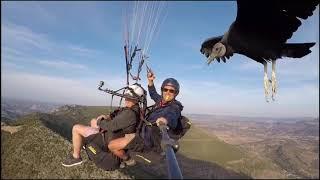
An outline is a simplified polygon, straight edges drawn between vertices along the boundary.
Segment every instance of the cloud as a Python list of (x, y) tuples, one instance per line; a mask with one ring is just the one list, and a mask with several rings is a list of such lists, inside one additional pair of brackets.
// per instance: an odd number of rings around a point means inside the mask
[(28, 24), (41, 29), (46, 29), (52, 33), (51, 31), (63, 31), (62, 33), (66, 35), (69, 33), (73, 33), (73, 29), (77, 29), (81, 28), (82, 31), (89, 31), (93, 34), (99, 34), (102, 38), (106, 38), (106, 34), (112, 33), (112, 29), (109, 25), (112, 24), (111, 27), (118, 20), (111, 16), (105, 16), (111, 11), (105, 11), (104, 4), (107, 4), (107, 2), (85, 2), (85, 1), (74, 3), (76, 2), (52, 2), (54, 1), (45, 2), (37, 1), (33, 2), (29, 1), (28, 2), (4, 2), (3, 11), (4, 19), (3, 17), (4, 22), (8, 20), (19, 22), (24, 25)]
[(181, 80), (181, 91), (178, 98), (185, 106), (184, 113), (200, 113), (232, 115), (253, 116), (285, 117), (318, 116), (319, 100), (319, 95), (318, 86), (311, 83), (289, 88), (280, 86), (275, 102), (266, 103), (264, 96), (264, 91), (263, 86), (259, 87), (246, 87), (242, 88), (234, 84), (223, 84), (215, 82), (203, 81), (190, 82), (186, 80)]
[(2, 32), (3, 39), (1, 41), (5, 43), (2, 43), (2, 46), (7, 47), (14, 49), (19, 48), (17, 49), (26, 50), (33, 48), (37, 48), (36, 49), (49, 51), (52, 50), (53, 44), (49, 41), (47, 36), (45, 34), (37, 33), (34, 32), (30, 29), (24, 26), (22, 26), (10, 23), (6, 23), (8, 24), (1, 24)]
[(9, 68), (10, 69), (14, 69), (19, 70), (20, 69), (24, 69), (24, 67), (15, 63), (11, 62), (6, 62), (3, 64), (2, 65), (3, 68), (4, 66)]
[[(102, 57), (105, 59), (114, 59), (110, 55), (106, 55), (104, 52), (68, 42), (60, 42), (56, 40), (52, 40), (47, 34), (37, 32), (25, 26), (18, 25), (8, 22), (1, 25), (3, 29), (2, 34), (3, 37), (1, 45), (3, 50), (1, 53), (2, 59), (5, 65), (9, 62), (21, 65), (29, 66), (31, 62), (35, 66), (31, 69), (37, 69), (37, 66), (56, 68), (50, 70), (61, 72), (67, 69), (71, 72), (75, 70), (79, 72), (79, 70), (87, 70), (82, 73), (90, 73), (90, 65), (92, 61), (98, 60)], [(111, 61), (107, 64), (113, 64), (117, 61)], [(106, 62), (98, 62), (102, 65), (106, 65)], [(14, 66), (9, 66), (6, 68), (14, 68)]]
[[(31, 1), (25, 2), (27, 1), (21, 2), (13, 2), (15, 1), (7, 2), (9, 1), (1, 3), (3, 4), (4, 16), (7, 18), (12, 18), (12, 17), (20, 19), (28, 19), (43, 25), (48, 25), (57, 23), (58, 21), (57, 17), (46, 9), (45, 9), (43, 5), (41, 5), (41, 2), (35, 2)], [(44, 3), (47, 4), (51, 2), (49, 2)], [(32, 11), (29, 10), (32, 9)]]
[(196, 71), (201, 70), (202, 70), (208, 65), (204, 63), (202, 64), (191, 64), (187, 66), (183, 66), (179, 68), (183, 71), (191, 71), (198, 70)]
[(97, 50), (88, 48), (78, 45), (65, 42), (58, 42), (50, 39), (50, 38), (47, 34), (36, 32), (25, 26), (18, 25), (11, 23), (1, 24), (3, 30), (2, 34), (4, 38), (2, 41), (2, 48), (6, 48), (8, 50), (7, 53), (12, 53), (14, 49), (16, 51), (26, 52), (30, 53), (31, 52), (36, 53), (42, 50), (41, 54), (47, 54), (52, 56), (56, 56), (68, 53), (68, 56), (82, 56), (91, 57), (99, 55), (103, 55), (105, 54)]
[(250, 59), (251, 60), (245, 59), (247, 60), (244, 60), (242, 64), (239, 67), (238, 65), (238, 68), (236, 67), (233, 68), (243, 71), (251, 70), (255, 70), (259, 68), (263, 68), (262, 64)]
[(190, 51), (200, 53), (200, 49), (201, 45), (200, 47), (201, 43), (199, 41), (191, 40), (186, 40), (185, 38), (185, 41), (181, 43), (182, 47), (186, 48), (189, 52)]
[[(4, 70), (1, 77), (1, 88), (2, 96), (6, 97), (10, 97), (34, 100), (52, 102), (72, 104), (95, 105), (109, 105), (111, 95), (107, 95), (97, 89), (100, 78), (75, 79), (55, 77), (53, 76), (47, 76), (29, 73), (23, 73), (14, 71), (10, 71)], [(102, 88), (112, 88), (107, 84), (112, 83), (112, 87), (120, 87), (121, 84), (118, 77), (114, 77)]]
[(70, 45), (68, 46), (70, 49), (71, 50), (77, 53), (77, 54), (79, 53), (83, 55), (88, 55), (98, 53), (98, 51), (91, 49), (86, 48), (73, 45)]
[(280, 61), (277, 68), (280, 76), (288, 77), (289, 78), (298, 80), (302, 80), (319, 79), (319, 46), (317, 43), (311, 50), (312, 52), (308, 55), (300, 59), (285, 58)]
[(41, 60), (43, 61), (39, 61), (38, 63), (43, 65), (55, 68), (57, 68), (70, 69), (68, 70), (73, 69), (86, 70), (89, 69), (85, 66), (81, 64), (72, 64), (65, 61), (61, 61), (57, 60), (55, 61), (51, 61)]
[(20, 56), (24, 56), (26, 55), (22, 52), (18, 50), (8, 47), (4, 46), (2, 49), (1, 53), (3, 54), (1, 55), (11, 55)]
[(47, 60), (39, 58), (29, 57), (27, 56), (31, 56), (25, 53), (24, 53), (17, 50), (12, 51), (9, 47), (3, 50), (9, 53), (2, 53), (5, 54), (1, 57), (4, 59), (3, 64), (4, 67), (9, 68), (20, 69), (24, 69), (23, 66), (24, 62), (25, 63), (44, 66), (50, 68), (55, 68), (56, 71), (58, 69), (71, 71), (80, 70), (89, 70), (87, 66), (82, 64), (76, 63), (71, 63), (66, 61), (55, 59)]
[[(298, 59), (294, 58), (286, 58), (286, 57), (276, 60), (276, 74), (279, 81), (283, 83), (297, 83), (302, 81), (306, 81), (315, 80), (319, 79), (319, 47), (318, 43), (313, 47), (311, 49), (311, 53), (303, 57)], [(244, 75), (249, 77), (247, 78), (253, 79), (252, 75), (256, 76), (255, 72), (261, 74), (261, 77), (263, 77), (264, 68), (262, 64), (255, 61), (254, 60), (244, 59), (246, 57), (242, 57), (241, 61), (231, 67), (233, 70), (242, 72), (247, 73)], [(271, 77), (272, 67), (271, 63), (268, 63), (267, 72), (268, 70), (268, 76)]]
[[(94, 71), (90, 72), (91, 67), (88, 63), (88, 57), (95, 58), (114, 59), (100, 51), (76, 44), (68, 42), (60, 42), (53, 40), (46, 34), (37, 32), (25, 26), (15, 24), (8, 22), (2, 24), (2, 46), (3, 50), (1, 55), (3, 65), (1, 69), (2, 89), (3, 96), (21, 98), (29, 98), (37, 100), (76, 104), (97, 105), (106, 105), (106, 98), (110, 101), (111, 95), (107, 96), (96, 89), (100, 80), (105, 80), (105, 87), (114, 90), (119, 89), (125, 85), (124, 78), (113, 72), (118, 71), (112, 66), (117, 61), (103, 62), (99, 62), (99, 67), (105, 67), (103, 73)], [(77, 76), (65, 78), (71, 74), (76, 70), (82, 73), (81, 76)], [(50, 75), (48, 75), (48, 68), (50, 71)], [(49, 67), (45, 70), (43, 67)], [(67, 72), (65, 75), (61, 73)]]

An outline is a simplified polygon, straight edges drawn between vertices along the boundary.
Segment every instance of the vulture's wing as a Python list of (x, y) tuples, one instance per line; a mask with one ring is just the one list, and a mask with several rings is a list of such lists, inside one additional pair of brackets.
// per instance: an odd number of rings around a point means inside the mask
[(237, 15), (235, 23), (248, 33), (250, 33), (254, 36), (257, 36), (263, 38), (260, 40), (272, 41), (281, 44), (286, 42), (298, 28), (301, 24), (301, 22), (298, 18), (305, 19), (312, 15), (316, 7), (319, 3), (319, 0), (291, 1), (265, 0), (253, 1), (241, 0), (237, 0)]
[(200, 52), (206, 56), (208, 58), (211, 53), (212, 49), (213, 46), (220, 41), (221, 41), (221, 40), (223, 36), (217, 36), (219, 37), (214, 37), (206, 39), (202, 44), (201, 47)]

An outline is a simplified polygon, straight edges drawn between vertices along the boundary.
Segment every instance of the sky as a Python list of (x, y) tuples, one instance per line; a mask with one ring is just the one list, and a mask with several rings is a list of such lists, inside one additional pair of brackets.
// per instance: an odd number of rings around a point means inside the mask
[[(236, 17), (236, 1), (213, 1), (197, 2), (169, 1), (163, 8), (160, 15), (157, 31), (153, 35), (147, 52), (148, 58), (146, 62), (156, 75), (155, 86), (159, 93), (163, 79), (173, 77), (179, 81), (181, 89), (177, 98), (184, 106), (183, 113), (243, 116), (274, 117), (319, 117), (319, 5), (314, 12), (314, 15), (303, 21), (299, 28), (287, 42), (316, 42), (310, 54), (300, 59), (283, 58), (277, 61), (277, 67), (278, 93), (275, 101), (266, 102), (264, 95), (263, 80), (263, 66), (242, 55), (236, 54), (225, 63), (212, 62), (208, 67), (205, 57), (200, 53), (201, 43), (207, 38), (224, 34)], [(89, 105), (110, 105), (111, 96), (96, 89), (101, 80), (105, 82), (104, 88), (116, 90), (126, 85), (125, 61), (123, 48), (124, 42), (125, 22), (144, 22), (135, 20), (133, 16), (128, 15), (128, 21), (124, 21), (124, 9), (135, 7), (123, 1), (119, 2), (114, 1), (104, 2), (74, 1), (62, 2), (28, 1), (15, 2), (1, 1), (1, 97), (70, 104)], [(147, 88), (146, 69), (143, 65), (140, 84)], [(153, 101), (148, 96), (148, 105), (152, 105)], [(138, 65), (134, 64), (133, 70), (135, 73)], [(146, 25), (143, 31), (150, 32)], [(271, 63), (268, 68), (271, 77)], [(141, 33), (141, 37), (149, 33)]]

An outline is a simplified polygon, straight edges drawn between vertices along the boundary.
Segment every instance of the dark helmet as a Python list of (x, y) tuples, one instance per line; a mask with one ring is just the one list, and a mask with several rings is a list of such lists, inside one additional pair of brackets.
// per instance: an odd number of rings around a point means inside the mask
[(170, 86), (174, 87), (177, 92), (176, 94), (178, 94), (180, 89), (180, 86), (177, 80), (173, 78), (168, 78), (164, 80), (161, 87), (161, 91), (164, 87), (165, 86)]

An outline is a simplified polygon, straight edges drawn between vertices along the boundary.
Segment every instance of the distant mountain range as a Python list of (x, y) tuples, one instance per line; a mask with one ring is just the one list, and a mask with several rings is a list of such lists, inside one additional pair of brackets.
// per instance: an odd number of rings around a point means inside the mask
[[(319, 178), (319, 118), (313, 118), (271, 119), (266, 118), (262, 120), (258, 118), (245, 118), (227, 117), (204, 115), (195, 115), (191, 117), (196, 118), (196, 119), (193, 123), (227, 143), (239, 146), (249, 153), (253, 158), (251, 162), (256, 162), (249, 174), (257, 178), (265, 178), (267, 173), (269, 178), (282, 178), (278, 175), (285, 175), (284, 178)], [(271, 173), (265, 165), (261, 168), (261, 162), (258, 163), (253, 160), (261, 158), (265, 164), (269, 158), (268, 166), (275, 165), (284, 172), (276, 174), (274, 168)], [(269, 177), (272, 173), (275, 177)]]
[(296, 118), (290, 117), (286, 118), (280, 117), (249, 117), (241, 116), (223, 115), (205, 114), (187, 114), (185, 115), (198, 121), (203, 121), (201, 122), (210, 121), (218, 121), (222, 120), (233, 121), (233, 120), (238, 121), (246, 121), (269, 122), (284, 122), (293, 123), (297, 121), (311, 121), (319, 117), (294, 117)]
[[(21, 116), (34, 112), (51, 113), (51, 112), (63, 110), (63, 108), (70, 108), (81, 107), (78, 105), (70, 105), (60, 104), (48, 102), (42, 102), (27, 100), (20, 100), (11, 98), (7, 98), (1, 97), (1, 118), (4, 120), (13, 120)], [(304, 120), (313, 120), (316, 118), (308, 117), (286, 118), (257, 117), (245, 117), (241, 116), (221, 115), (199, 114), (184, 114), (187, 116), (198, 121), (204, 122), (209, 121), (224, 120), (233, 121), (231, 120), (242, 121), (249, 121), (272, 122), (279, 122), (277, 121), (286, 122), (293, 122)]]
[(52, 112), (62, 105), (62, 104), (49, 103), (43, 102), (38, 102), (27, 100), (20, 100), (9, 98), (3, 98), (2, 96), (1, 101), (1, 120), (4, 121), (8, 121), (17, 119), (17, 118), (30, 113), (37, 112), (49, 113)]

